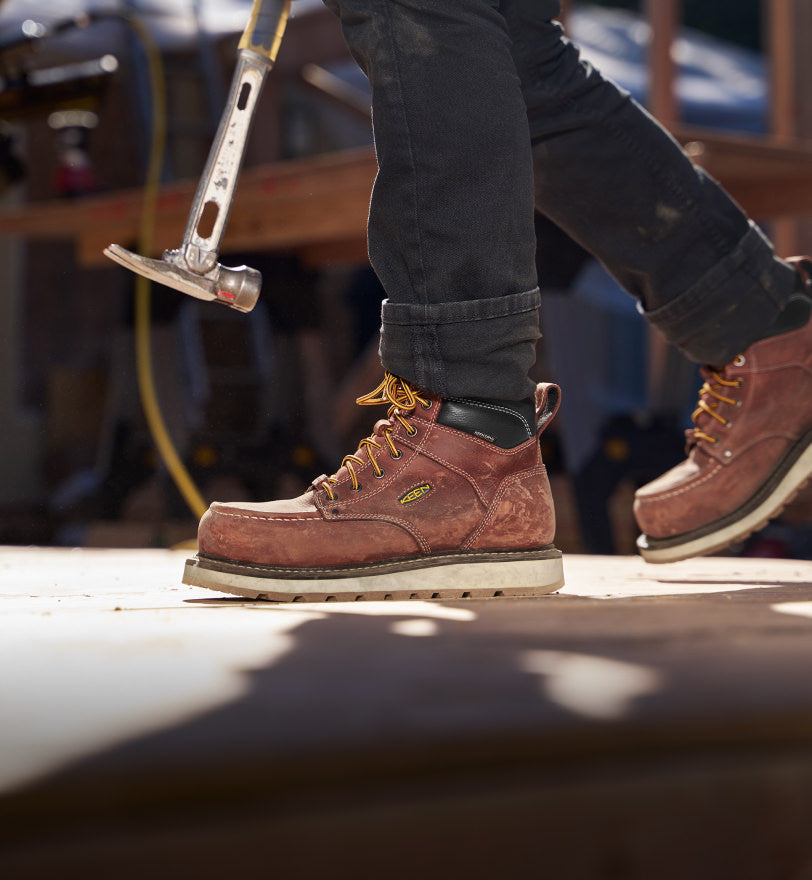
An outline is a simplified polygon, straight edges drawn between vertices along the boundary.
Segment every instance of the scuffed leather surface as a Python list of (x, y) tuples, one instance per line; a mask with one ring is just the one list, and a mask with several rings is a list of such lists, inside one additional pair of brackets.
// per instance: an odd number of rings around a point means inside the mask
[(496, 493), (482, 522), (466, 542), (465, 549), (486, 549), (496, 546), (503, 548), (518, 548), (529, 545), (540, 546), (552, 543), (555, 531), (555, 513), (546, 469), (542, 466), (507, 478), (502, 483)]

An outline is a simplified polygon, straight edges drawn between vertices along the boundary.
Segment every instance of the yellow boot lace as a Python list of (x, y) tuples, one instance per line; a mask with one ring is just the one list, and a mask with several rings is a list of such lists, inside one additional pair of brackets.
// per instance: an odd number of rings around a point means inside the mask
[(707, 379), (699, 391), (699, 402), (691, 417), (695, 427), (688, 432), (689, 440), (698, 441), (702, 440), (715, 444), (719, 442), (718, 438), (708, 433), (699, 427), (698, 420), (704, 414), (709, 416), (724, 427), (730, 427), (731, 422), (717, 411), (720, 403), (724, 403), (735, 406), (741, 405), (739, 401), (735, 398), (727, 396), (723, 391), (727, 388), (737, 388), (742, 386), (744, 381), (740, 378), (731, 380), (724, 377), (717, 371), (711, 368), (706, 368), (708, 372), (702, 371)]
[[(377, 388), (357, 399), (356, 403), (362, 406), (388, 404), (387, 419), (376, 424), (373, 435), (360, 441), (357, 453), (344, 456), (341, 466), (346, 468), (350, 476), (352, 489), (357, 492), (361, 487), (356, 468), (365, 464), (359, 453), (365, 451), (376, 478), (384, 477), (384, 472), (376, 458), (375, 451), (382, 451), (384, 447), (376, 438), (380, 438), (386, 445), (392, 458), (399, 459), (403, 453), (396, 446), (391, 435), (396, 428), (396, 423), (401, 424), (409, 435), (413, 436), (418, 430), (408, 421), (408, 416), (418, 404), (426, 408), (431, 407), (431, 402), (410, 386), (408, 382), (386, 371), (383, 380)], [(338, 480), (335, 474), (321, 481), (320, 485), (325, 491), (331, 501), (336, 497), (332, 487)]]

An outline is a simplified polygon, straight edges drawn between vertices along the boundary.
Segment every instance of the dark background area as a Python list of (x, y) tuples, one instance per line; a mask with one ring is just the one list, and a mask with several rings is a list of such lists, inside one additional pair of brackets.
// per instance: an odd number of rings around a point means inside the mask
[[(749, 48), (758, 50), (762, 48), (762, 11), (761, 0), (715, 0), (711, 3), (706, 0), (683, 0), (683, 21), (688, 26)], [(642, 3), (638, 0), (588, 0), (592, 5), (628, 9), (634, 11), (641, 11)]]

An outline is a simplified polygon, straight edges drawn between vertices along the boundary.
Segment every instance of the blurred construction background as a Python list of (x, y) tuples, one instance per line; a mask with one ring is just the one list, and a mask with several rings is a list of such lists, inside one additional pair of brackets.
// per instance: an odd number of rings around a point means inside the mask
[[(156, 52), (163, 64), (168, 130), (155, 234), (155, 253), (179, 245), (195, 188), (222, 109), (250, 0), (4, 0), (0, 5), (0, 335), (0, 543), (163, 548), (194, 537), (197, 522), (156, 453), (139, 401), (134, 355), (133, 278), (101, 255), (111, 241), (135, 249), (157, 102), (147, 65)], [(204, 499), (270, 498), (299, 493), (318, 473), (333, 471), (370, 425), (357, 421), (352, 400), (378, 383), (377, 338), (381, 289), (367, 263), (364, 224), (374, 169), (367, 84), (346, 52), (336, 21), (316, 0), (298, 0), (276, 66), (266, 85), (221, 256), (223, 263), (258, 267), (266, 278), (259, 307), (243, 316), (162, 288), (153, 289), (150, 339), (160, 405), (177, 449)], [(805, 0), (635, 0), (565, 4), (564, 25), (592, 61), (652, 109), (687, 147), (692, 157), (722, 181), (788, 254), (812, 251), (812, 95), (803, 85), (812, 81), (812, 6)], [(564, 408), (543, 452), (554, 482), (562, 550), (626, 554), (634, 548), (633, 489), (681, 459), (683, 434), (699, 388), (696, 369), (670, 353), (644, 326), (631, 301), (592, 259), (540, 216), (538, 264), (545, 299), (536, 374), (564, 385)], [(807, 491), (774, 523), (731, 553), (812, 559), (812, 495)]]

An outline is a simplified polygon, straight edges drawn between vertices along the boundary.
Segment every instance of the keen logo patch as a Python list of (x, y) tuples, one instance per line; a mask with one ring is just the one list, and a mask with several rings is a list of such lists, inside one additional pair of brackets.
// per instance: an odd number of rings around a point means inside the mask
[(428, 484), (423, 484), (412, 489), (399, 499), (400, 504), (405, 505), (418, 500), (426, 495), (431, 490), (431, 486)]

